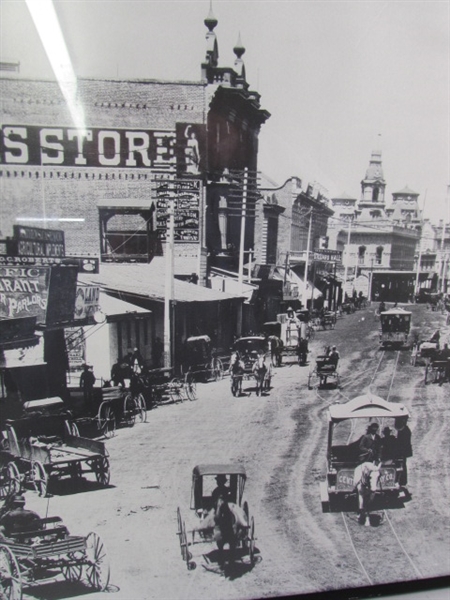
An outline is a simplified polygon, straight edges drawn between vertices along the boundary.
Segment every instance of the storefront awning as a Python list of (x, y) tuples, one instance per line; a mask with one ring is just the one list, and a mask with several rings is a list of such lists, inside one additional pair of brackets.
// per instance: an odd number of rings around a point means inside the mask
[(120, 317), (141, 316), (152, 314), (150, 310), (131, 304), (123, 300), (110, 296), (103, 292), (100, 292), (99, 304), (101, 313), (103, 313), (106, 317), (108, 322), (112, 322), (116, 320)]

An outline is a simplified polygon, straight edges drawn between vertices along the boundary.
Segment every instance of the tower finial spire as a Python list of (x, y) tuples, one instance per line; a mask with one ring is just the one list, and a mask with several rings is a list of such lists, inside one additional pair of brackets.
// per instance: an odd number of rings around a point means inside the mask
[(241, 59), (246, 50), (241, 41), (241, 35), (239, 31), (238, 38), (236, 44), (233, 49), (234, 54), (236, 55), (236, 59), (234, 65), (234, 67), (239, 79), (244, 82), (246, 81), (245, 66), (244, 61)]

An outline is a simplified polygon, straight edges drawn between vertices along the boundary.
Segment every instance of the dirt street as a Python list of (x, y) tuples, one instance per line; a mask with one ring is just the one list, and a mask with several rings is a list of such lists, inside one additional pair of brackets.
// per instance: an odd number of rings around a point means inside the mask
[[(252, 381), (244, 381), (245, 396), (231, 397), (229, 378), (216, 383), (199, 384), (197, 401), (162, 406), (149, 412), (147, 423), (119, 429), (114, 437), (106, 441), (111, 463), (111, 488), (43, 498), (32, 492), (27, 492), (28, 506), (45, 515), (60, 515), (74, 535), (96, 531), (106, 544), (111, 564), (111, 583), (108, 591), (118, 600), (199, 600), (261, 598), (444, 575), (450, 573), (449, 464), (449, 383), (424, 385), (424, 367), (410, 365), (410, 351), (387, 351), (374, 378), (379, 359), (378, 324), (373, 307), (339, 318), (335, 330), (318, 332), (311, 346), (310, 363), (326, 344), (336, 343), (341, 355), (342, 390), (307, 390), (308, 366), (286, 365), (276, 369), (270, 393), (260, 398), (254, 393)], [(322, 513), (318, 483), (326, 478), (326, 407), (337, 400), (343, 402), (368, 390), (369, 383), (373, 392), (392, 401), (402, 401), (410, 412), (414, 455), (408, 464), (411, 500), (388, 512), (389, 520), (376, 527), (359, 527), (354, 514)], [(190, 502), (192, 468), (198, 463), (239, 461), (246, 467), (248, 478), (244, 496), (256, 521), (257, 560), (253, 568), (245, 561), (225, 576), (214, 564), (206, 565), (201, 553), (210, 551), (212, 546), (195, 545), (192, 550), (197, 569), (188, 571), (182, 559), (177, 534), (177, 506), (181, 509), (188, 531), (193, 520)], [(425, 340), (439, 326), (443, 343), (450, 337), (443, 315), (420, 305), (411, 307), (414, 327)], [(84, 586), (64, 582), (27, 589), (27, 598), (68, 598), (85, 592)], [(89, 593), (91, 600), (105, 598), (105, 593)]]

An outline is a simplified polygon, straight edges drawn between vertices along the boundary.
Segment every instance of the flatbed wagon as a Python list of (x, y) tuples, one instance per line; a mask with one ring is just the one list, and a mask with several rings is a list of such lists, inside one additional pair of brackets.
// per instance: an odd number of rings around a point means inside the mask
[(78, 480), (91, 473), (99, 484), (107, 486), (110, 480), (110, 467), (106, 448), (103, 442), (74, 435), (72, 426), (64, 414), (31, 414), (18, 419), (7, 421), (5, 426), (6, 446), (11, 459), (6, 468), (6, 476), (9, 480), (8, 489), (18, 491), (23, 484), (32, 484), (40, 496), (46, 496), (50, 481), (65, 479)]

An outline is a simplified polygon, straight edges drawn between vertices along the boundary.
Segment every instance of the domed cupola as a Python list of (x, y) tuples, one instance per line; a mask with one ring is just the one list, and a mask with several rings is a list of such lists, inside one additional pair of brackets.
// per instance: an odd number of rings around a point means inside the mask
[(212, 5), (210, 5), (209, 15), (205, 18), (204, 23), (208, 30), (206, 37), (207, 42), (206, 61), (207, 65), (211, 67), (218, 67), (218, 60), (219, 56), (217, 39), (214, 30), (218, 23), (218, 21), (215, 17), (212, 10)]

